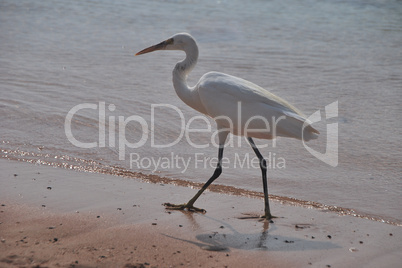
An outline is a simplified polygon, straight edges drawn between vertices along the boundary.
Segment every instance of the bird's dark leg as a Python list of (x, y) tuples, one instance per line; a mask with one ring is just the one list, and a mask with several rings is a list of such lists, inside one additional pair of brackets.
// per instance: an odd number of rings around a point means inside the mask
[(250, 137), (247, 138), (252, 148), (259, 159), (260, 163), (260, 166), (262, 173), (263, 188), (264, 194), (265, 212), (265, 216), (261, 216), (267, 220), (270, 220), (276, 217), (271, 215), (269, 204), (268, 194), (267, 175), (267, 166), (266, 161), (261, 154), (255, 144), (252, 138)]
[(212, 176), (202, 187), (193, 198), (188, 201), (187, 203), (178, 205), (173, 204), (169, 203), (165, 203), (164, 205), (167, 209), (180, 210), (184, 210), (186, 209), (190, 211), (195, 211), (204, 213), (207, 212), (203, 209), (197, 208), (193, 206), (195, 202), (199, 197), (207, 188), (213, 181), (219, 177), (222, 172), (222, 166), (221, 166), (223, 155), (223, 151), (224, 147), (220, 146), (218, 153), (218, 161), (217, 166)]
[(190, 199), (188, 203), (179, 205), (169, 204), (171, 203), (165, 203), (166, 208), (169, 209), (184, 210), (186, 209), (190, 211), (196, 211), (205, 213), (206, 211), (204, 209), (200, 209), (193, 206), (195, 202), (199, 197), (207, 188), (213, 181), (219, 177), (222, 172), (222, 165), (223, 151), (225, 143), (227, 136), (229, 133), (229, 131), (220, 127), (218, 122), (218, 127), (219, 131), (218, 134), (219, 142), (218, 161), (217, 166), (212, 176), (202, 187), (192, 199)]

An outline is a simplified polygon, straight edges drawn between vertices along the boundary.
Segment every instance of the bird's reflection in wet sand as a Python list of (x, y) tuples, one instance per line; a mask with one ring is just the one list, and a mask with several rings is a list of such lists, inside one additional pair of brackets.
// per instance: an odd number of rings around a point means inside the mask
[[(233, 233), (229, 234), (225, 233), (220, 233), (217, 231), (211, 233), (203, 234), (196, 235), (196, 239), (201, 242), (196, 242), (167, 235), (165, 236), (175, 239), (190, 243), (196, 245), (201, 248), (205, 250), (214, 251), (230, 251), (230, 248), (257, 249), (267, 249), (266, 243), (268, 238), (268, 231), (270, 227), (270, 221), (265, 220), (261, 222), (262, 224), (262, 232), (257, 234), (246, 234), (239, 232), (231, 225), (225, 221), (202, 215), (204, 217), (220, 224), (220, 228), (224, 229), (228, 229)], [(195, 217), (193, 212), (185, 211), (180, 211), (185, 215), (188, 220), (194, 231), (202, 229), (201, 225), (197, 221)]]
[[(204, 222), (199, 222), (200, 219), (218, 222), (220, 226), (216, 231), (211, 231), (204, 233), (200, 233), (195, 236), (195, 240), (187, 238), (180, 238), (165, 234), (168, 237), (195, 245), (205, 250), (214, 251), (230, 251), (231, 249), (252, 250), (281, 251), (319, 250), (335, 248), (339, 248), (339, 246), (331, 242), (327, 242), (315, 240), (313, 241), (289, 235), (286, 236), (279, 234), (284, 232), (283, 228), (289, 228), (285, 226), (279, 227), (275, 224), (267, 220), (261, 221), (249, 220), (251, 228), (255, 229), (255, 226), (261, 226), (262, 230), (249, 233), (243, 233), (239, 231), (231, 224), (226, 221), (200, 214), (195, 214), (185, 211), (181, 211), (191, 223), (192, 231), (197, 232), (202, 232), (206, 225), (210, 231), (212, 227)], [(242, 227), (244, 230), (244, 223)]]
[(263, 223), (263, 230), (261, 234), (259, 242), (257, 247), (262, 249), (266, 249), (267, 247), (265, 246), (268, 236), (268, 231), (270, 222), (266, 220)]

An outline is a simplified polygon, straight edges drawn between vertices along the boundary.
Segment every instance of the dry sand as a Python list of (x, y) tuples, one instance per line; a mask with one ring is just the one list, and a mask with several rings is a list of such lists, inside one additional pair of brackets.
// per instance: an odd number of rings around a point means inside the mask
[(214, 267), (399, 267), (402, 260), (401, 227), (351, 216), (343, 216), (336, 213), (286, 205), (275, 202), (271, 203), (273, 213), (279, 217), (273, 223), (261, 222), (254, 219), (239, 219), (246, 214), (262, 214), (263, 203), (261, 199), (235, 196), (206, 192), (195, 204), (207, 210), (206, 214), (189, 213), (177, 211), (167, 212), (161, 204), (165, 202), (180, 203), (188, 200), (197, 190), (183, 187), (145, 183), (140, 181), (107, 175), (79, 172), (0, 159), (0, 267)]

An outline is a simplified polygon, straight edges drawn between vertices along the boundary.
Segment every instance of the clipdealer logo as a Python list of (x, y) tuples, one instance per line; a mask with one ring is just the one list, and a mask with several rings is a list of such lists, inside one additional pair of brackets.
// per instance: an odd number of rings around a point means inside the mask
[[(199, 149), (206, 148), (210, 146), (219, 147), (216, 141), (216, 137), (219, 133), (219, 130), (214, 131), (210, 121), (205, 116), (199, 115), (192, 117), (186, 122), (183, 112), (176, 106), (169, 104), (151, 104), (151, 120), (150, 124), (142, 117), (138, 115), (132, 115), (127, 117), (111, 115), (106, 116), (106, 113), (114, 112), (117, 107), (113, 104), (106, 105), (105, 101), (98, 103), (84, 103), (74, 106), (66, 115), (64, 127), (66, 136), (70, 143), (77, 147), (84, 149), (109, 147), (118, 148), (119, 160), (125, 160), (127, 148), (134, 149), (142, 147), (150, 140), (151, 148), (170, 148), (174, 146), (184, 138), (194, 148)], [(195, 168), (202, 167), (215, 167), (217, 158), (204, 157), (204, 164), (201, 165), (201, 154), (196, 153), (192, 159), (185, 159), (180, 156), (153, 158), (146, 158), (137, 153), (130, 153), (130, 167), (150, 169), (154, 172), (159, 168), (165, 169), (174, 167), (181, 169), (183, 173), (187, 170), (190, 160), (194, 161)], [(155, 137), (155, 118), (157, 118), (157, 111), (161, 112), (164, 109), (169, 109), (176, 112), (180, 119), (180, 133), (175, 140), (165, 144), (157, 144)], [(76, 114), (87, 109), (98, 110), (98, 137), (97, 141), (87, 142), (80, 141), (73, 135), (72, 126)], [(323, 153), (317, 151), (308, 146), (302, 138), (303, 145), (309, 153), (321, 161), (333, 167), (338, 166), (338, 122), (327, 124), (326, 151)], [(248, 154), (242, 157), (235, 153), (235, 159), (232, 164), (241, 167), (254, 167), (254, 162), (257, 169), (259, 166), (259, 160), (255, 157), (251, 158)], [(136, 142), (131, 142), (126, 139), (126, 130), (129, 123), (135, 124), (140, 126), (141, 134)], [(273, 153), (269, 152), (267, 160), (268, 168), (285, 168), (286, 164), (282, 157), (278, 157)], [(325, 120), (338, 117), (338, 100), (325, 106)], [(190, 139), (190, 133), (211, 133), (211, 138), (210, 143), (199, 144)], [(312, 123), (316, 123), (322, 121), (321, 112), (322, 111), (318, 110), (307, 118)], [(197, 120), (205, 122), (205, 128), (192, 128), (193, 122)], [(276, 130), (276, 123), (286, 118), (284, 116), (277, 119), (273, 118), (272, 133)], [(234, 145), (236, 139), (234, 135), (230, 135), (226, 144)], [(242, 137), (237, 136), (237, 146), (241, 146)], [(273, 140), (272, 146), (276, 147), (276, 142)], [(267, 147), (267, 144), (259, 146), (260, 148)], [(303, 128), (307, 126), (308, 122), (304, 122)], [(224, 159), (223, 164), (230, 161)], [(241, 103), (238, 108), (241, 112)], [(260, 115), (257, 119), (261, 119)]]
[[(311, 148), (305, 143), (304, 139), (302, 139), (303, 144), (307, 151), (318, 159), (331, 166), (335, 168), (338, 164), (338, 122), (334, 123), (327, 124), (326, 149), (325, 153), (321, 153)], [(326, 120), (333, 118), (338, 118), (338, 100), (332, 103), (325, 106), (325, 114)], [(322, 111), (318, 110), (307, 118), (311, 123), (315, 123), (321, 121), (321, 112)], [(304, 125), (305, 127), (306, 123), (305, 121)]]

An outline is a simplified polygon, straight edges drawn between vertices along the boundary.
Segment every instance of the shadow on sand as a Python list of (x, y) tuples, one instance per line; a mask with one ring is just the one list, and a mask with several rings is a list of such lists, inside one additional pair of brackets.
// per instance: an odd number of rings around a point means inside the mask
[[(230, 249), (253, 250), (280, 251), (292, 251), (315, 250), (324, 250), (338, 248), (341, 247), (329, 241), (320, 241), (309, 239), (303, 239), (299, 237), (276, 235), (274, 233), (278, 228), (274, 223), (270, 223), (267, 221), (256, 222), (261, 224), (261, 231), (252, 233), (243, 233), (239, 232), (231, 225), (224, 221), (203, 215), (201, 216), (220, 223), (222, 227), (226, 231), (206, 233), (196, 235), (194, 241), (183, 239), (164, 234), (165, 236), (188, 243), (195, 245), (205, 250), (216, 251), (230, 251)], [(192, 213), (185, 213), (184, 213), (190, 221), (192, 225), (197, 227), (199, 226)], [(231, 230), (228, 234), (227, 230)]]

